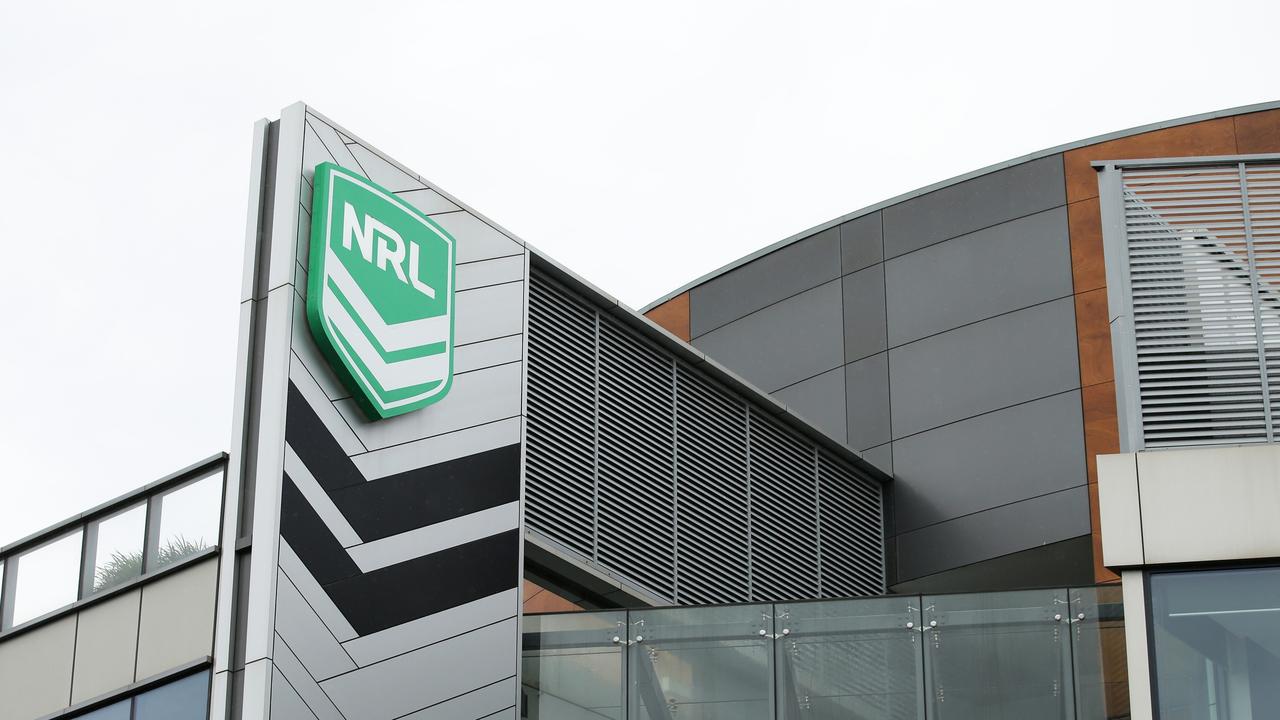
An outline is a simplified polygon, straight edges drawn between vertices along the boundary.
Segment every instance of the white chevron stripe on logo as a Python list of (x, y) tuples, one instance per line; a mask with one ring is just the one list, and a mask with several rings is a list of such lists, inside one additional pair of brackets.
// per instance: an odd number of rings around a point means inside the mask
[[(448, 341), (450, 335), (449, 316), (440, 316), (393, 324), (387, 324), (332, 250), (327, 249), (325, 270), (355, 311), (359, 318), (370, 330), (385, 350), (392, 351), (415, 348), (436, 342)], [(341, 308), (336, 299), (327, 294), (324, 302), (326, 308)]]
[(336, 327), (384, 390), (394, 390), (421, 384), (431, 380), (442, 380), (448, 375), (450, 359), (448, 353), (442, 352), (432, 355), (393, 362), (385, 361), (352, 318), (340, 307), (330, 288), (325, 288), (326, 318)]

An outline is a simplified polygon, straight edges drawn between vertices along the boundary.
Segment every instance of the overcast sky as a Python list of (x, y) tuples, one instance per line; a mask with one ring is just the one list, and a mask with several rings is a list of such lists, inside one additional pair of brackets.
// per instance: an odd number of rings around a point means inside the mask
[(0, 21), (0, 134), (6, 171), (0, 178), (0, 226), (5, 262), (0, 370), (7, 384), (0, 430), (0, 545), (228, 447), (251, 123), (299, 99), (307, 102), (635, 308), (761, 246), (896, 194), (1029, 152), (1120, 128), (1280, 98), (1280, 59), (1260, 29), (1278, 27), (1280, 3), (1272, 2), (749, 2), (352, 2), (52, 2), (10, 3)]

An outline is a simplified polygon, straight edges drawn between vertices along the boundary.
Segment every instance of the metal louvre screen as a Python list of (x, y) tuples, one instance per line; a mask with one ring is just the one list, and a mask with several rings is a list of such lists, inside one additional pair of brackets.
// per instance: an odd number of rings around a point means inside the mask
[(1280, 211), (1280, 165), (1227, 163), (1212, 165), (1123, 168), (1122, 173), (1124, 231), (1141, 441), (1145, 448), (1271, 442), (1275, 435), (1273, 407), (1280, 366)]
[(526, 474), (532, 481), (526, 483), (526, 525), (550, 536), (581, 554), (594, 558), (595, 517), (595, 485), (596, 359), (596, 315), (579, 304), (533, 285), (529, 305), (527, 446), (539, 448), (537, 453), (526, 453)]
[(885, 592), (881, 486), (757, 407), (535, 269), (530, 283), (526, 471), (526, 523), (600, 568), (674, 604), (704, 604), (751, 600), (879, 594)]
[(678, 572), (682, 580), (677, 601), (691, 604), (749, 600), (749, 528), (740, 509), (749, 506), (748, 485), (742, 481), (747, 472), (747, 410), (743, 403), (687, 368), (679, 367), (677, 373), (677, 503), (681, 511), (681, 531), (678, 538)]
[(596, 557), (602, 565), (664, 597), (675, 596), (675, 509), (671, 499), (674, 493), (674, 399), (670, 391), (673, 369), (670, 359), (630, 335), (606, 318), (601, 318), (599, 340), (599, 384), (600, 390), (598, 447), (599, 529)]

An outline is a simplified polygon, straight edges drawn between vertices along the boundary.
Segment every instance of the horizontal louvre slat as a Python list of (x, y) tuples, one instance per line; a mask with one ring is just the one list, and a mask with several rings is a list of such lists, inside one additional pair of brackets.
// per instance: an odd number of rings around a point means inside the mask
[[(1266, 407), (1273, 396), (1270, 379), (1280, 370), (1280, 221), (1280, 166), (1228, 164), (1196, 167), (1146, 167), (1123, 170), (1124, 213), (1141, 426), (1148, 447), (1266, 441), (1272, 422)], [(1263, 359), (1259, 357), (1259, 337), (1266, 338)]]
[(526, 523), (612, 574), (669, 601), (682, 604), (731, 602), (762, 599), (878, 594), (884, 592), (882, 490), (878, 483), (822, 452), (802, 435), (769, 419), (751, 404), (599, 310), (589, 302), (535, 271), (530, 284), (528, 408), (526, 459)]

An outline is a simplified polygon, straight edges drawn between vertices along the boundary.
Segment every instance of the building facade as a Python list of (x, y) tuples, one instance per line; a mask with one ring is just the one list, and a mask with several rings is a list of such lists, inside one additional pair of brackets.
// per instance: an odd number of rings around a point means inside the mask
[(1280, 227), (1280, 107), (1256, 106), (1164, 123), (1035, 153), (854, 212), (760, 251), (635, 312), (313, 109), (299, 103), (255, 127), (233, 432), (228, 451), (0, 550), (0, 718), (748, 718), (1262, 718), (1274, 709), (1280, 533), (1272, 519), (1280, 501), (1269, 378), (1277, 315), (1270, 281)]

